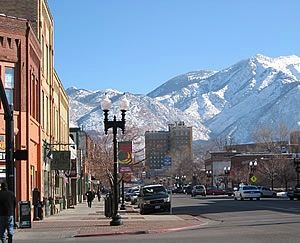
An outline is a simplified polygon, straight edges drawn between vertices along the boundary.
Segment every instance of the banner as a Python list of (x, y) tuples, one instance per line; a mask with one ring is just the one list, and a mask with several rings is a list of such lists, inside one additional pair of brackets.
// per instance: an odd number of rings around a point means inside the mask
[(125, 141), (121, 142), (118, 142), (118, 153), (119, 171), (121, 173), (128, 173), (132, 172), (130, 165), (132, 162), (132, 141)]

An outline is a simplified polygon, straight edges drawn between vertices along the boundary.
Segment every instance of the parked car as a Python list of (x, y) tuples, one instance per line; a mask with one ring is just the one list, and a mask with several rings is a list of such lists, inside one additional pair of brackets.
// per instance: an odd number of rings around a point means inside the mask
[(194, 197), (198, 195), (206, 196), (206, 190), (204, 185), (195, 185), (195, 187), (194, 185), (191, 193), (191, 196)]
[(147, 185), (142, 187), (139, 194), (139, 198), (140, 214), (150, 213), (150, 212), (163, 210), (164, 211), (170, 211), (171, 207), (170, 197), (166, 189), (163, 185), (158, 184), (155, 184), (151, 185)]
[(288, 196), (290, 200), (294, 200), (294, 198), (297, 198), (297, 200), (300, 200), (300, 184), (297, 184), (294, 188), (290, 188), (287, 192), (287, 196)]
[(256, 187), (260, 190), (261, 196), (262, 197), (276, 197), (276, 192), (271, 190), (272, 189), (262, 186), (258, 186)]
[(131, 204), (133, 205), (137, 204), (139, 195), (140, 193), (140, 188), (139, 190), (132, 193), (130, 197)]
[(187, 194), (191, 194), (193, 186), (192, 188), (192, 185), (188, 184), (190, 185), (185, 185), (183, 188), (183, 193)]
[(176, 187), (172, 188), (172, 193), (183, 193), (183, 188), (181, 187)]
[(225, 195), (232, 196), (234, 195), (234, 191), (233, 188), (228, 188), (226, 189), (225, 190)]
[(260, 190), (255, 186), (247, 185), (241, 185), (243, 186), (239, 186), (235, 191), (234, 189), (234, 200), (238, 200), (238, 199), (242, 200), (247, 199), (253, 200), (253, 198), (256, 198), (256, 200), (260, 200), (261, 194)]
[(287, 198), (288, 196), (287, 197), (287, 192), (285, 191), (281, 191), (276, 193), (276, 197), (283, 198)]
[(211, 187), (207, 187), (206, 190), (206, 195), (223, 195), (225, 194), (225, 190), (221, 189), (218, 188), (214, 186), (209, 186)]
[(135, 192), (139, 191), (139, 187), (131, 187), (133, 188), (129, 188), (125, 194), (124, 199), (126, 201), (131, 201), (131, 194), (132, 196)]

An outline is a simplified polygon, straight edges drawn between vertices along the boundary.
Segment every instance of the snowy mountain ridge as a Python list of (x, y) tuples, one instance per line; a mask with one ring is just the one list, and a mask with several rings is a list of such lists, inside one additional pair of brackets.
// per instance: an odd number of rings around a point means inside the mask
[[(174, 77), (146, 95), (126, 94), (130, 102), (130, 108), (126, 117), (127, 125), (137, 128), (141, 131), (141, 135), (148, 130), (167, 130), (167, 125), (176, 121), (183, 121), (189, 126), (193, 126), (194, 140), (207, 140), (216, 136), (231, 137), (235, 142), (244, 143), (252, 142), (252, 132), (261, 127), (270, 127), (283, 122), (290, 130), (299, 129), (300, 119), (300, 113), (298, 107), (300, 103), (300, 57), (294, 55), (272, 58), (258, 54), (253, 57), (241, 61), (221, 71), (194, 71)], [(105, 92), (109, 94), (115, 107), (123, 92), (111, 89), (102, 91), (91, 91), (73, 88), (66, 89), (70, 99), (71, 122), (88, 129), (95, 129), (103, 132), (103, 115), (99, 105)]]

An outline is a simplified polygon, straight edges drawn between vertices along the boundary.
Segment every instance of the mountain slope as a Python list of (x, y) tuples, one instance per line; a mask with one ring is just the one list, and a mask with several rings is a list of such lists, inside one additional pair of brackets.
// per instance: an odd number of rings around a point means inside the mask
[[(193, 131), (194, 139), (199, 140), (197, 139), (206, 140), (208, 137), (208, 131), (201, 123), (201, 122), (192, 116), (185, 113), (175, 108), (165, 106), (160, 102), (150, 97), (143, 95), (137, 95), (126, 93), (126, 97), (129, 101), (130, 105), (129, 109), (126, 113), (126, 125), (127, 129), (133, 128), (139, 130), (140, 134), (144, 135), (145, 131), (158, 130), (167, 130), (168, 124), (178, 121), (185, 121), (186, 125), (193, 126), (194, 130)], [(85, 130), (92, 130), (103, 131), (103, 112), (100, 106), (100, 101), (103, 97), (105, 93), (109, 96), (112, 101), (112, 108), (111, 115), (115, 114), (119, 120), (120, 118), (120, 111), (118, 111), (118, 102), (123, 93), (115, 90), (96, 91), (94, 92), (91, 91), (82, 96), (82, 94), (86, 91), (78, 89), (71, 88), (66, 90), (70, 98), (70, 106), (71, 114), (70, 118), (72, 123), (82, 126)]]
[[(228, 68), (215, 73), (212, 75), (193, 84), (188, 84), (180, 89), (168, 93), (162, 92), (150, 93), (150, 95), (166, 105), (170, 107), (175, 107), (185, 112), (198, 114), (199, 118), (206, 127), (211, 131), (210, 136), (232, 136), (238, 142), (251, 142), (253, 130), (265, 125), (269, 127), (280, 123), (284, 123), (291, 129), (297, 129), (300, 121), (300, 113), (297, 109), (297, 102), (300, 98), (299, 86), (300, 70), (300, 57), (292, 56), (272, 58), (261, 55), (256, 56), (239, 62)], [(160, 90), (159, 86), (156, 90)]]
[[(260, 127), (274, 127), (280, 123), (284, 123), (290, 129), (299, 129), (300, 121), (299, 103), (300, 99), (300, 56), (289, 56), (272, 58), (261, 55), (257, 55), (248, 59), (239, 62), (221, 71), (195, 71), (172, 78), (151, 92), (147, 95), (126, 94), (131, 104), (126, 117), (129, 126), (136, 127), (143, 132), (147, 130), (166, 130), (168, 124), (180, 120), (194, 127), (193, 131), (195, 140), (206, 140), (213, 137), (220, 136), (225, 137), (229, 136), (239, 143), (245, 143), (252, 142), (252, 132)], [(111, 97), (115, 107), (122, 93), (116, 90), (96, 91), (90, 91), (71, 88), (66, 91), (70, 97), (71, 111), (71, 120), (79, 125), (83, 125), (86, 129), (93, 128), (103, 132), (102, 112), (99, 106), (101, 97), (107, 92)], [(114, 114), (119, 114), (115, 109)]]

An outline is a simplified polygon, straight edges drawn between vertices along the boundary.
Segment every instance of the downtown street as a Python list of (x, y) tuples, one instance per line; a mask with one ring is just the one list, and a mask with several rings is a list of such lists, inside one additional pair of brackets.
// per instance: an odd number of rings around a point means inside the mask
[[(99, 203), (95, 202), (93, 207), (89, 209), (84, 205), (79, 205), (72, 211), (67, 210), (66, 213), (51, 217), (44, 221), (42, 229), (38, 226), (41, 222), (33, 222), (33, 229), (18, 229), (15, 236), (15, 242), (110, 242), (156, 242), (249, 242), (299, 242), (300, 234), (299, 228), (300, 226), (300, 206), (299, 201), (291, 201), (287, 199), (278, 198), (262, 199), (259, 201), (234, 201), (233, 198), (225, 196), (199, 197), (192, 198), (188, 195), (180, 194), (175, 194), (172, 198), (172, 215), (164, 213), (160, 213), (145, 215), (140, 215), (137, 208), (134, 207), (135, 213), (131, 218), (131, 222), (125, 220), (131, 217), (125, 216), (124, 221), (124, 226), (133, 225), (133, 229), (129, 227), (126, 231), (120, 229), (118, 235), (118, 230), (120, 226), (109, 226), (109, 220), (103, 218), (103, 201)], [(198, 218), (201, 223), (198, 227), (185, 227), (179, 228), (176, 226), (172, 228), (172, 217), (185, 216), (186, 220), (192, 220), (191, 216)], [(142, 229), (154, 227), (156, 223), (160, 229), (152, 231), (138, 230)], [(96, 228), (101, 224), (103, 231), (93, 232), (94, 224)], [(81, 220), (74, 221), (76, 215), (81, 215)], [(131, 224), (137, 222), (141, 217), (145, 219), (136, 224)], [(84, 233), (88, 227), (90, 234)], [(168, 222), (161, 225), (158, 222)], [(166, 228), (170, 230), (163, 230)]]

